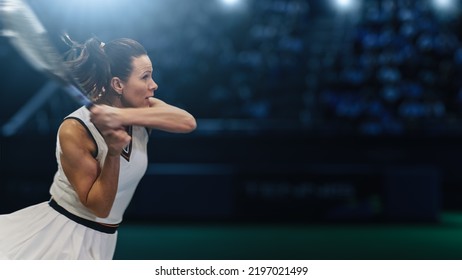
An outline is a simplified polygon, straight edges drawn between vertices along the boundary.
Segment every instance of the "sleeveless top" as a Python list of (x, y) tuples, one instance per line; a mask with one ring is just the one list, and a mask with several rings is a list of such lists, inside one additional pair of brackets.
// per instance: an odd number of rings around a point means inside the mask
[[(53, 198), (58, 204), (69, 212), (82, 218), (92, 221), (109, 224), (117, 224), (122, 221), (124, 213), (130, 202), (139, 182), (144, 175), (146, 171), (148, 163), (147, 154), (147, 143), (149, 139), (149, 135), (148, 131), (145, 127), (133, 126), (130, 129), (132, 139), (130, 143), (123, 151), (120, 157), (120, 167), (118, 188), (112, 208), (107, 218), (99, 218), (90, 210), (81, 203), (77, 194), (73, 187), (69, 182), (63, 170), (60, 159), (61, 149), (58, 136), (56, 146), (56, 157), (58, 165), (58, 169), (55, 175), (50, 189), (50, 193)], [(102, 168), (108, 149), (103, 137), (90, 120), (90, 111), (85, 107), (81, 107), (66, 117), (65, 119), (73, 118), (79, 121), (87, 130), (90, 136), (96, 144), (97, 150), (96, 159)]]

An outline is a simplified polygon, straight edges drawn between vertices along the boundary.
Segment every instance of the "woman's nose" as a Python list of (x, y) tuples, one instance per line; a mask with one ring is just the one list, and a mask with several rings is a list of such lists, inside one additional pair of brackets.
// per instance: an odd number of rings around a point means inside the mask
[(158, 88), (158, 87), (157, 83), (153, 80), (151, 86), (150, 84), (150, 89), (155, 90), (159, 89)]

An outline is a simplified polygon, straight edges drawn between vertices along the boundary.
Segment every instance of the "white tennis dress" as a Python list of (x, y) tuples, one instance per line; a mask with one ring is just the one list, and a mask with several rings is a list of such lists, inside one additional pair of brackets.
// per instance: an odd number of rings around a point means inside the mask
[[(100, 226), (100, 223), (107, 224), (120, 224), (125, 211), (130, 202), (138, 184), (145, 172), (148, 164), (147, 153), (147, 144), (149, 137), (147, 129), (143, 127), (134, 126), (129, 129), (133, 140), (124, 150), (120, 158), (119, 186), (111, 212), (107, 218), (98, 218), (81, 203), (76, 192), (69, 182), (63, 171), (60, 160), (61, 147), (58, 138), (56, 148), (56, 155), (58, 166), (50, 191), (53, 200), (28, 207), (7, 215), (0, 215), (0, 259), (112, 259), (115, 251), (117, 236), (116, 228), (112, 234), (104, 231), (114, 229)], [(90, 120), (90, 112), (83, 106), (66, 117), (79, 120), (87, 129), (97, 146), (96, 158), (102, 167), (107, 153), (107, 146), (102, 136)]]

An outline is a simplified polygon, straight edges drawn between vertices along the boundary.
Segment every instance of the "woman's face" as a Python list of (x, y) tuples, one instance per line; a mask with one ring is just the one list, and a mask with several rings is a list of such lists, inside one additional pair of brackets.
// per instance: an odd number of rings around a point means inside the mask
[(135, 107), (133, 108), (149, 107), (149, 98), (154, 96), (154, 91), (157, 90), (158, 86), (155, 82), (152, 77), (153, 72), (152, 63), (147, 55), (142, 55), (142, 56), (134, 58), (132, 62), (132, 71), (126, 82), (122, 82), (123, 84), (123, 91), (122, 102), (125, 107)]

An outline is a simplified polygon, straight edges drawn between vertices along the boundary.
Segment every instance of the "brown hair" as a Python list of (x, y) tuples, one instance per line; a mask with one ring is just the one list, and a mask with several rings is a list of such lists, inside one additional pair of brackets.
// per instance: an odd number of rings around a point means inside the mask
[(133, 59), (147, 54), (146, 50), (141, 44), (134, 40), (126, 38), (116, 39), (105, 44), (102, 41), (95, 37), (90, 38), (82, 44), (76, 42), (72, 40), (66, 35), (63, 40), (72, 48), (65, 54), (66, 63), (69, 67), (76, 80), (87, 93), (89, 98), (94, 102), (98, 100), (103, 93), (115, 93), (110, 84), (112, 78), (117, 77), (126, 82), (132, 70), (132, 63)]

